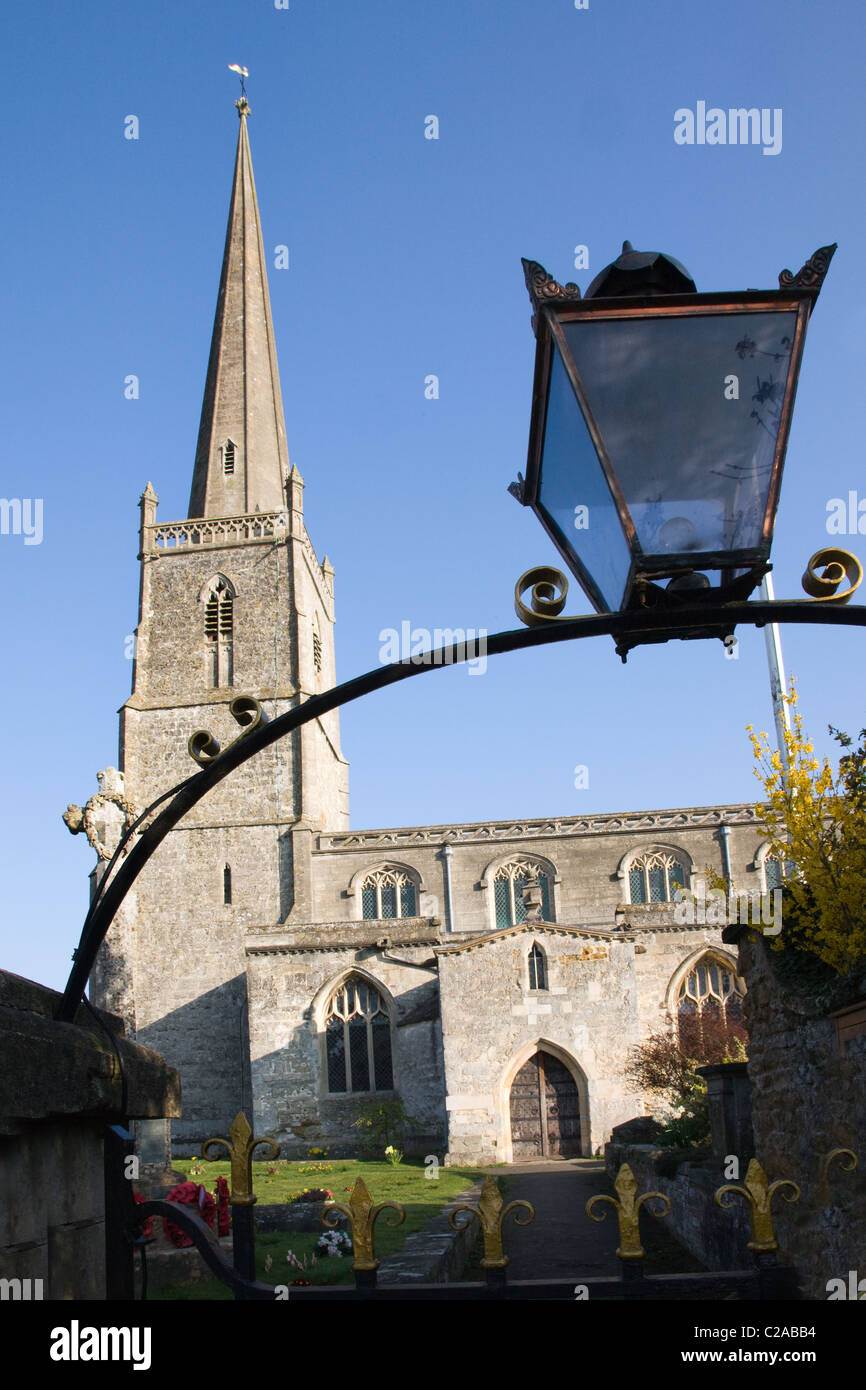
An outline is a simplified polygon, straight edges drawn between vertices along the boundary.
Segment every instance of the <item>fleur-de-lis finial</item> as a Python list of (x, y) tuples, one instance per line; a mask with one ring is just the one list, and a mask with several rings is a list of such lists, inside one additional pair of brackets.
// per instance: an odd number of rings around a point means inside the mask
[(586, 1213), (593, 1221), (602, 1222), (607, 1214), (595, 1215), (592, 1209), (596, 1204), (609, 1203), (616, 1209), (620, 1243), (615, 1254), (622, 1259), (643, 1259), (645, 1252), (640, 1242), (639, 1227), (639, 1214), (641, 1206), (652, 1199), (659, 1199), (664, 1205), (661, 1211), (649, 1210), (654, 1217), (660, 1218), (671, 1211), (671, 1201), (662, 1193), (653, 1191), (644, 1193), (637, 1197), (637, 1183), (629, 1164), (623, 1164), (618, 1171), (614, 1186), (617, 1193), (617, 1199), (605, 1194), (597, 1194), (586, 1203)]
[(228, 1140), (218, 1137), (208, 1139), (203, 1143), (201, 1153), (203, 1158), (208, 1158), (211, 1146), (220, 1145), (228, 1151), (231, 1162), (231, 1189), (229, 1201), (232, 1206), (252, 1206), (257, 1200), (252, 1190), (252, 1152), (260, 1145), (268, 1145), (271, 1151), (268, 1157), (276, 1158), (280, 1152), (279, 1145), (270, 1137), (254, 1139), (251, 1127), (243, 1112), (238, 1112), (230, 1128)]
[[(791, 1180), (782, 1179), (769, 1183), (765, 1172), (758, 1160), (753, 1157), (749, 1164), (744, 1185), (725, 1184), (715, 1192), (715, 1203), (721, 1207), (728, 1208), (733, 1204), (722, 1199), (727, 1194), (736, 1194), (743, 1197), (749, 1204), (751, 1238), (746, 1247), (754, 1252), (776, 1251), (778, 1247), (773, 1228), (771, 1210), (773, 1198), (777, 1191), (782, 1191), (786, 1201), (793, 1203), (800, 1199), (801, 1192), (799, 1186)], [(785, 1188), (791, 1188), (793, 1195), (788, 1195)]]
[(464, 1211), (479, 1217), (484, 1245), (484, 1256), (481, 1261), (482, 1267), (488, 1269), (503, 1269), (508, 1263), (508, 1258), (503, 1251), (502, 1228), (504, 1219), (511, 1212), (523, 1207), (529, 1214), (523, 1221), (515, 1214), (515, 1224), (522, 1226), (530, 1224), (535, 1218), (535, 1210), (529, 1202), (518, 1198), (504, 1206), (497, 1180), (489, 1174), (483, 1183), (477, 1206), (469, 1204), (460, 1204), (454, 1207), (449, 1214), (449, 1222), (453, 1230), (463, 1229), (469, 1221), (457, 1223), (455, 1219), (457, 1214)]
[(378, 1269), (379, 1261), (375, 1258), (374, 1243), (374, 1224), (382, 1211), (389, 1209), (397, 1214), (397, 1220), (386, 1220), (386, 1225), (393, 1227), (399, 1226), (405, 1220), (405, 1211), (402, 1205), (391, 1201), (382, 1202), (374, 1205), (371, 1196), (363, 1178), (357, 1178), (347, 1205), (335, 1202), (329, 1202), (322, 1213), (321, 1220), (326, 1227), (333, 1228), (338, 1224), (338, 1212), (347, 1216), (350, 1222), (353, 1251), (353, 1271), (372, 1271)]
[(818, 1199), (822, 1207), (830, 1206), (831, 1195), (829, 1185), (829, 1173), (834, 1160), (839, 1159), (841, 1168), (847, 1172), (854, 1171), (858, 1165), (858, 1157), (852, 1150), (845, 1148), (835, 1148), (821, 1157), (819, 1164), (819, 1176)]

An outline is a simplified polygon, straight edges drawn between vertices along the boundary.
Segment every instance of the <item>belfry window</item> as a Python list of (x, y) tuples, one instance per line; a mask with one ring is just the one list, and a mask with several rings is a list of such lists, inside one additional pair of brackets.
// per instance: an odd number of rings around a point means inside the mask
[(362, 884), (362, 912), (364, 920), (412, 917), (417, 916), (417, 896), (415, 884), (403, 870), (385, 867), (374, 871), (367, 875)]
[(629, 882), (630, 902), (634, 904), (658, 903), (672, 901), (677, 890), (686, 888), (686, 872), (684, 866), (671, 854), (660, 850), (644, 854), (632, 862), (629, 872)]
[(222, 458), (224, 475), (229, 476), (234, 474), (235, 468), (235, 443), (229, 438), (222, 447)]
[(233, 592), (225, 579), (219, 578), (213, 582), (205, 604), (205, 635), (208, 651), (209, 674), (214, 688), (233, 685)]
[(393, 1089), (390, 1021), (382, 998), (374, 987), (357, 979), (349, 979), (336, 992), (329, 1006), (325, 1025), (328, 1089), (331, 1093), (386, 1091)]
[(545, 921), (552, 921), (550, 889), (550, 879), (547, 871), (538, 864), (525, 860), (513, 860), (497, 869), (494, 878), (494, 895), (496, 928), (518, 925), (526, 919), (527, 909), (523, 896), (525, 891), (532, 886), (538, 886), (541, 894), (541, 918)]
[(529, 986), (530, 990), (548, 990), (545, 953), (538, 944), (534, 943), (529, 953), (528, 960)]

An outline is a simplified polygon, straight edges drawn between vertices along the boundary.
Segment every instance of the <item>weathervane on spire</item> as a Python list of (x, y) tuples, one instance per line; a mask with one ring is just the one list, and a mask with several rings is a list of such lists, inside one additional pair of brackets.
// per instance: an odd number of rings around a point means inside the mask
[(245, 80), (249, 73), (247, 68), (236, 64), (230, 64), (228, 69), (239, 76), (241, 84), (241, 98), (235, 104), (241, 116), (249, 114), (250, 110), (246, 97), (245, 84)]

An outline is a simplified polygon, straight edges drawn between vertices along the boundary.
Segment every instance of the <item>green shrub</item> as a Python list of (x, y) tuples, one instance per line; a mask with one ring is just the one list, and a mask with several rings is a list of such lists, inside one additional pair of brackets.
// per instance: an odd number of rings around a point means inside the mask
[(361, 1105), (354, 1126), (362, 1131), (362, 1146), (365, 1152), (372, 1156), (381, 1157), (389, 1146), (395, 1148), (404, 1147), (407, 1134), (418, 1122), (408, 1115), (400, 1098), (390, 1100), (367, 1102)]

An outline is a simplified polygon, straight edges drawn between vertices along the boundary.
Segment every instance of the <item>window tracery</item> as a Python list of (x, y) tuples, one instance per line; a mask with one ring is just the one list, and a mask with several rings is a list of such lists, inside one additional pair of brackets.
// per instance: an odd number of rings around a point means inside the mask
[(333, 1093), (388, 1091), (393, 1089), (393, 1076), (390, 1020), (383, 998), (371, 984), (351, 977), (336, 990), (328, 1008), (325, 1025), (328, 1092)]
[(541, 894), (541, 920), (553, 921), (550, 887), (550, 877), (547, 870), (536, 862), (525, 859), (514, 859), (499, 867), (494, 876), (494, 900), (496, 928), (519, 925), (527, 916), (527, 909), (523, 894), (530, 886), (537, 886)]

